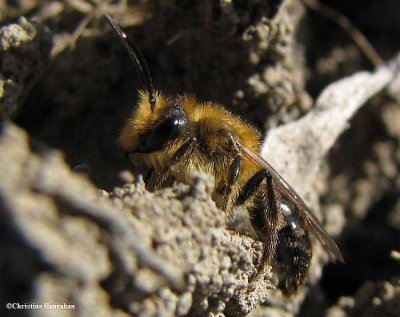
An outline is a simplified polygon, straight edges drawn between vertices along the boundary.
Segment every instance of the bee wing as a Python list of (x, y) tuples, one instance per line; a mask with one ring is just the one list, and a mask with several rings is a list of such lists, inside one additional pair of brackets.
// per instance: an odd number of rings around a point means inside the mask
[(276, 182), (279, 192), (284, 193), (287, 198), (298, 208), (304, 211), (303, 214), (311, 232), (324, 247), (333, 261), (338, 260), (344, 263), (344, 259), (338, 247), (322, 226), (319, 221), (311, 212), (301, 197), (296, 192), (290, 184), (265, 160), (259, 155), (255, 153), (239, 142), (237, 140), (237, 145), (241, 152), (256, 165), (269, 171)]

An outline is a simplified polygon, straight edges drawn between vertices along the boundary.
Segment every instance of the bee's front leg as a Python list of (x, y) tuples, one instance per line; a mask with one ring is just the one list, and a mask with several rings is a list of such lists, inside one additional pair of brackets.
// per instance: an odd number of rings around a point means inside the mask
[(193, 152), (197, 141), (195, 137), (189, 139), (178, 148), (168, 161), (164, 168), (160, 172), (155, 172), (152, 178), (151, 183), (148, 187), (151, 190), (155, 190), (161, 187), (167, 179), (172, 167), (179, 163), (181, 161), (185, 159), (189, 159)]

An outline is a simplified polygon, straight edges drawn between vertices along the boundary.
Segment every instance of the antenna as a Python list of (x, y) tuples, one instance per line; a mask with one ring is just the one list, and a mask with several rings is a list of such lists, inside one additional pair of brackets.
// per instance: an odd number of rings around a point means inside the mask
[(126, 34), (114, 20), (108, 14), (104, 14), (104, 15), (108, 22), (114, 30), (118, 35), (121, 41), (125, 46), (132, 60), (133, 60), (142, 83), (147, 90), (149, 95), (149, 101), (151, 106), (151, 110), (154, 111), (156, 104), (156, 93), (154, 89), (152, 80), (150, 72), (147, 64), (141, 52), (136, 45)]

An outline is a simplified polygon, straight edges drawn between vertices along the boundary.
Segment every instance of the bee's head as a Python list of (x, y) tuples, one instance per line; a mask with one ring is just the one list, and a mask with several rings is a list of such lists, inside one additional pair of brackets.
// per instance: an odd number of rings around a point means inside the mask
[(190, 132), (190, 121), (185, 110), (185, 105), (181, 102), (185, 100), (181, 98), (175, 99), (166, 97), (159, 93), (156, 93), (156, 106), (154, 111), (151, 110), (147, 93), (140, 91), (140, 99), (138, 105), (133, 114), (128, 120), (121, 132), (119, 142), (126, 152), (131, 154), (135, 153), (146, 154), (162, 150), (178, 140), (186, 140)]
[(118, 35), (125, 46), (135, 65), (142, 82), (145, 88), (145, 91), (140, 92), (140, 99), (138, 105), (130, 119), (127, 122), (120, 135), (119, 142), (126, 152), (130, 154), (146, 154), (163, 150), (167, 146), (177, 139), (185, 137), (190, 131), (190, 122), (182, 104), (177, 100), (163, 96), (155, 91), (149, 69), (145, 60), (142, 54), (133, 41), (129, 39), (119, 26), (109, 15), (105, 15), (106, 19)]

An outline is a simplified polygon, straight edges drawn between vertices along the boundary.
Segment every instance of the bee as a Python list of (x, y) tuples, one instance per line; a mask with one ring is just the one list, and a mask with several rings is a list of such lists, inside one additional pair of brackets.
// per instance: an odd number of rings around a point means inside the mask
[(145, 177), (146, 188), (152, 192), (175, 181), (189, 183), (191, 171), (200, 171), (214, 175), (215, 187), (212, 197), (218, 208), (225, 212), (227, 218), (231, 217), (236, 206), (243, 205), (248, 212), (252, 226), (264, 246), (262, 264), (267, 263), (273, 267), (277, 274), (279, 281), (278, 286), (286, 296), (295, 293), (305, 282), (309, 270), (312, 253), (310, 233), (318, 239), (333, 260), (343, 261), (343, 257), (337, 245), (330, 237), (299, 195), (264, 158), (259, 155), (261, 143), (261, 135), (258, 130), (221, 106), (212, 102), (198, 102), (195, 97), (189, 95), (171, 96), (155, 90), (153, 84), (149, 69), (141, 52), (109, 15), (105, 15), (107, 20), (127, 49), (136, 67), (145, 90), (139, 92), (139, 102), (123, 128), (118, 141), (134, 165), (146, 167), (149, 171)]

